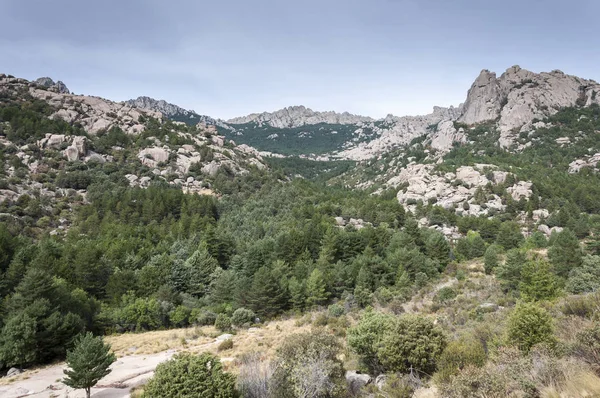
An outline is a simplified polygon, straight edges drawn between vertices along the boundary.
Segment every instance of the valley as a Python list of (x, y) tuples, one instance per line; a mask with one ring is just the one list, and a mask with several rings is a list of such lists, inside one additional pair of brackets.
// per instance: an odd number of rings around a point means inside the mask
[[(148, 96), (122, 102), (71, 93), (65, 83), (46, 78), (30, 81), (0, 73), (0, 375), (0, 396), (86, 396), (60, 381), (79, 334), (90, 331), (117, 355), (110, 374), (100, 378), (91, 396), (170, 396), (179, 388), (223, 389), (223, 397), (265, 398), (430, 397), (590, 397), (600, 395), (599, 349), (600, 229), (600, 103), (598, 83), (557, 71), (534, 73), (514, 65), (499, 76), (484, 69), (473, 83), (463, 103), (421, 116), (388, 116), (379, 120), (347, 113), (321, 112), (300, 105), (221, 121)], [(211, 376), (174, 377), (180, 366), (212, 371)]]

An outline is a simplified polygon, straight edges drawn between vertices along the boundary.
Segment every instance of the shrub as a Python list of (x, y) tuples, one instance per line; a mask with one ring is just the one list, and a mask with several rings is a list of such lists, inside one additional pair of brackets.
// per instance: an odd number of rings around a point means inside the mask
[(205, 326), (214, 325), (217, 318), (217, 316), (215, 313), (208, 311), (202, 311), (197, 317), (197, 324), (201, 326)]
[(568, 280), (565, 288), (570, 292), (576, 294), (596, 291), (600, 291), (600, 256), (594, 255), (589, 255), (583, 258), (581, 266), (575, 268), (570, 271)]
[(390, 315), (371, 311), (365, 313), (356, 326), (348, 330), (348, 345), (359, 357), (362, 365), (368, 369), (370, 373), (381, 373), (384, 369), (380, 362), (377, 351), (383, 337), (392, 328), (394, 321), (394, 317)]
[(219, 314), (216, 318), (214, 325), (216, 329), (223, 332), (231, 330), (231, 318), (224, 314)]
[(313, 325), (322, 327), (327, 325), (329, 320), (327, 314), (321, 312), (316, 315), (314, 320), (313, 321)]
[(435, 375), (436, 379), (439, 383), (448, 383), (452, 376), (456, 375), (461, 370), (469, 366), (474, 366), (479, 367), (484, 365), (486, 361), (486, 353), (483, 344), (478, 340), (472, 337), (468, 337), (450, 342), (441, 355), (438, 362), (438, 370)]
[(436, 362), (446, 346), (446, 338), (442, 330), (429, 319), (421, 316), (413, 315), (404, 315), (395, 320), (390, 331), (383, 336), (376, 355), (386, 371), (406, 372), (413, 369), (432, 374), (436, 367)]
[(509, 343), (514, 345), (524, 352), (528, 352), (534, 346), (541, 343), (554, 343), (552, 318), (545, 309), (533, 303), (528, 303), (520, 302), (514, 309), (508, 320), (507, 335)]
[(245, 308), (237, 308), (232, 315), (231, 322), (235, 327), (240, 327), (246, 324), (250, 324), (255, 321), (256, 315), (253, 311)]
[(169, 317), (172, 325), (179, 327), (184, 327), (189, 325), (189, 320), (191, 312), (191, 309), (185, 306), (181, 305), (172, 310), (169, 314)]
[(550, 264), (543, 260), (532, 260), (525, 263), (521, 271), (521, 281), (519, 284), (519, 289), (521, 296), (524, 300), (531, 301), (549, 300), (555, 298), (559, 293), (559, 288), (557, 279), (550, 269)]
[(221, 363), (218, 358), (206, 353), (197, 356), (187, 353), (178, 354), (172, 359), (157, 366), (153, 377), (144, 388), (143, 397), (153, 398), (174, 397), (182, 396), (193, 397), (193, 396), (211, 398), (235, 398), (239, 396), (235, 388), (235, 377), (223, 371)]
[(456, 291), (451, 287), (444, 287), (440, 289), (439, 289), (434, 298), (434, 301), (440, 303), (445, 303), (449, 301), (454, 299), (457, 295)]
[(217, 348), (217, 349), (219, 352), (228, 350), (233, 348), (234, 344), (232, 339), (227, 339), (223, 341), (222, 341)]
[(591, 294), (582, 296), (575, 296), (567, 298), (562, 306), (562, 312), (566, 315), (575, 315), (583, 318), (594, 319), (600, 314), (600, 293)]
[(337, 303), (333, 304), (328, 307), (328, 314), (333, 317), (339, 317), (345, 314), (345, 310), (343, 306)]
[(272, 396), (281, 397), (332, 397), (339, 396), (345, 388), (344, 372), (342, 364), (338, 357), (340, 346), (336, 338), (321, 330), (309, 333), (293, 335), (287, 338), (276, 354), (278, 363), (274, 376), (275, 381), (274, 385), (276, 390)]

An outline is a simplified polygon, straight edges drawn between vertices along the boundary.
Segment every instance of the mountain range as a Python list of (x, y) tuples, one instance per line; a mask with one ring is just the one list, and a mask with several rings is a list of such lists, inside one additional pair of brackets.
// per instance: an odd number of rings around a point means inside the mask
[(325, 159), (332, 158), (358, 160), (370, 159), (409, 143), (415, 138), (426, 136), (434, 150), (448, 151), (455, 142), (463, 142), (466, 135), (454, 126), (454, 122), (472, 125), (492, 120), (496, 121), (501, 132), (500, 145), (507, 147), (512, 145), (520, 132), (530, 130), (532, 122), (548, 117), (562, 108), (578, 104), (587, 106), (600, 102), (600, 86), (597, 82), (566, 74), (557, 70), (549, 72), (536, 73), (514, 66), (509, 68), (499, 77), (493, 72), (483, 69), (468, 91), (465, 102), (455, 107), (434, 107), (432, 113), (420, 116), (388, 116), (382, 119), (336, 112), (318, 112), (304, 106), (292, 106), (272, 112), (256, 113), (223, 121), (204, 116), (168, 103), (144, 97), (128, 101), (130, 105), (163, 113), (166, 117), (191, 124), (201, 122), (219, 127), (226, 137), (254, 146), (258, 149), (286, 155), (292, 154)]

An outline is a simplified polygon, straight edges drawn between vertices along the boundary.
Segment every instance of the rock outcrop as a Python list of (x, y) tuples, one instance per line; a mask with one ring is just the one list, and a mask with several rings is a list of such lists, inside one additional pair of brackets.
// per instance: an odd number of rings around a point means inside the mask
[(34, 83), (49, 90), (62, 94), (70, 94), (70, 92), (66, 85), (61, 81), (54, 82), (51, 78), (47, 77), (42, 77), (37, 79)]
[[(497, 166), (486, 164), (477, 164), (473, 166), (463, 166), (458, 168), (455, 173), (435, 173), (434, 165), (411, 163), (396, 176), (388, 181), (388, 186), (404, 186), (397, 194), (398, 201), (408, 209), (412, 211), (420, 200), (424, 203), (431, 202), (448, 209), (455, 209), (457, 214), (477, 216), (490, 214), (490, 211), (503, 211), (506, 207), (498, 195), (489, 193), (476, 197), (477, 192), (490, 184), (497, 184), (504, 183), (509, 173), (499, 170)], [(528, 198), (532, 195), (531, 182), (519, 182), (506, 189), (516, 201), (523, 197)]]
[(61, 119), (71, 124), (80, 124), (87, 133), (94, 135), (100, 131), (109, 129), (113, 127), (118, 127), (130, 134), (137, 134), (144, 130), (144, 126), (140, 119), (142, 116), (162, 119), (161, 113), (136, 108), (124, 103), (118, 103), (97, 97), (69, 94), (67, 90), (52, 89), (59, 84), (47, 88), (45, 84), (49, 84), (47, 78), (42, 79), (40, 84), (23, 79), (10, 77), (0, 73), (0, 93), (9, 98), (17, 98), (26, 90), (32, 97), (44, 101), (56, 110), (49, 118), (56, 119)]
[(140, 97), (126, 101), (127, 104), (133, 107), (162, 113), (167, 118), (179, 121), (191, 125), (202, 123), (207, 126), (219, 126), (229, 128), (223, 122), (206, 115), (201, 115), (192, 110), (188, 110), (163, 100), (158, 100), (145, 96), (140, 96)]
[(561, 108), (575, 105), (588, 106), (593, 103), (600, 104), (600, 86), (597, 82), (569, 75), (557, 70), (549, 72), (536, 73), (523, 69), (518, 66), (509, 67), (498, 79), (495, 73), (486, 70), (482, 71), (469, 90), (459, 121), (469, 124), (474, 124), (492, 120), (498, 120), (498, 126), (501, 133), (500, 144), (504, 146), (510, 146), (520, 131), (528, 131), (534, 119), (542, 119), (555, 113)]
[[(463, 132), (457, 132), (454, 128), (452, 122), (461, 114), (462, 106), (446, 108), (435, 106), (431, 114), (420, 116), (409, 116), (399, 117), (391, 115), (377, 122), (362, 123), (361, 126), (371, 128), (379, 135), (375, 139), (352, 146), (336, 154), (334, 157), (355, 160), (365, 160), (403, 145), (409, 144), (413, 139), (433, 132), (438, 129), (438, 135), (434, 134), (436, 149), (443, 151), (450, 149), (452, 145), (451, 139), (455, 138), (461, 141), (465, 139)], [(443, 130), (439, 130), (441, 124)]]

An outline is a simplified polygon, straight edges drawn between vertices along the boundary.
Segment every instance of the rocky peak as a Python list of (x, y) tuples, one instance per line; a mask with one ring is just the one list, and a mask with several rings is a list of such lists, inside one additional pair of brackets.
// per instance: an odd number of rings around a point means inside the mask
[(332, 111), (318, 112), (301, 105), (287, 107), (271, 113), (267, 112), (250, 114), (246, 116), (234, 118), (227, 121), (230, 124), (244, 124), (253, 122), (262, 125), (267, 125), (278, 128), (291, 128), (322, 123), (331, 124), (358, 124), (364, 122), (370, 122), (374, 120), (369, 117), (354, 115), (347, 112), (337, 113)]
[(596, 95), (600, 90), (600, 85), (592, 80), (588, 80), (569, 75), (557, 70), (550, 72), (534, 73), (516, 65), (509, 68), (498, 78), (496, 74), (487, 70), (483, 70), (469, 89), (459, 121), (469, 124), (474, 124), (497, 119), (501, 135), (500, 143), (505, 146), (510, 145), (514, 140), (515, 135), (522, 129), (527, 129), (534, 119), (542, 119), (555, 113), (561, 108), (575, 105), (588, 106), (593, 103), (600, 103), (600, 96)]
[(61, 94), (70, 94), (70, 92), (66, 85), (61, 81), (54, 82), (52, 78), (46, 77), (41, 77), (33, 82), (39, 86), (40, 86)]
[(124, 103), (136, 108), (149, 110), (162, 113), (167, 118), (184, 122), (190, 125), (195, 125), (202, 122), (205, 125), (222, 125), (221, 122), (209, 116), (199, 114), (192, 110), (187, 110), (174, 104), (168, 102), (164, 100), (157, 100), (153, 98), (145, 96), (141, 96), (137, 98), (129, 100)]

